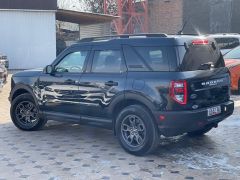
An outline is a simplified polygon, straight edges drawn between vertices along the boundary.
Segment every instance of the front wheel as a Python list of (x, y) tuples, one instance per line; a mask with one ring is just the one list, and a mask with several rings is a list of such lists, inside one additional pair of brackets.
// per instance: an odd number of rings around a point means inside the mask
[(128, 107), (127, 107), (121, 111), (121, 112), (118, 116), (116, 122), (116, 131), (117, 137), (122, 147), (128, 152), (134, 155), (136, 155), (140, 156), (153, 152), (156, 148), (158, 144), (159, 140), (159, 136), (158, 133), (157, 128), (153, 120), (153, 119), (147, 109), (141, 106), (137, 105), (132, 105)]
[(12, 120), (15, 126), (20, 129), (26, 131), (32, 131), (37, 130), (41, 128), (45, 125), (46, 121), (45, 119), (39, 117), (39, 110), (35, 103), (33, 98), (30, 94), (26, 93), (16, 97), (13, 101), (11, 105), (11, 109), (10, 112)]
[(7, 82), (7, 76), (5, 75), (3, 79), (3, 83), (6, 84)]

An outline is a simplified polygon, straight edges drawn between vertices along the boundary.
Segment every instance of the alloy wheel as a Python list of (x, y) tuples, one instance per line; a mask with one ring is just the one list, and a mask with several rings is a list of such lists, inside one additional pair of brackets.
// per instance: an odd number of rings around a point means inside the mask
[(30, 126), (31, 127), (35, 126), (38, 122), (38, 111), (36, 107), (32, 102), (28, 101), (24, 101), (22, 102), (21, 102), (16, 106), (15, 113), (17, 120), (22, 124), (26, 126)]
[(136, 148), (140, 146), (145, 142), (146, 134), (146, 129), (145, 125), (140, 117), (139, 117), (135, 115), (127, 115), (123, 120), (121, 126), (121, 133), (124, 140), (128, 145), (134, 148)]

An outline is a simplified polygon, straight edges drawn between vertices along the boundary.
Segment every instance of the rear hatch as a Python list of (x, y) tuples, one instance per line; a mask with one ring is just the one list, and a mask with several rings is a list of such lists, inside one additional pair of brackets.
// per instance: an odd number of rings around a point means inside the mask
[(191, 39), (193, 40), (184, 43), (184, 46), (179, 46), (177, 47), (179, 55), (179, 64), (178, 69), (181, 73), (181, 79), (185, 79), (187, 88), (186, 93), (186, 103), (184, 107), (187, 109), (196, 109), (214, 106), (228, 101), (230, 98), (230, 78), (228, 69), (225, 66), (224, 60), (222, 55), (214, 40), (208, 39)]

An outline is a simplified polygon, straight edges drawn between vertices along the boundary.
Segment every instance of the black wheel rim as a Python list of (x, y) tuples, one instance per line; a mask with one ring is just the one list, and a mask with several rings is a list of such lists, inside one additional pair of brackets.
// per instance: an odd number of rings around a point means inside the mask
[(127, 115), (122, 122), (121, 127), (121, 133), (124, 140), (130, 147), (136, 148), (142, 146), (145, 141), (146, 135), (146, 129), (145, 125), (140, 117), (139, 117), (135, 115)]
[(36, 107), (32, 102), (28, 101), (25, 101), (21, 102), (16, 106), (15, 113), (17, 119), (20, 124), (30, 127), (32, 127), (36, 125), (38, 121), (38, 111)]

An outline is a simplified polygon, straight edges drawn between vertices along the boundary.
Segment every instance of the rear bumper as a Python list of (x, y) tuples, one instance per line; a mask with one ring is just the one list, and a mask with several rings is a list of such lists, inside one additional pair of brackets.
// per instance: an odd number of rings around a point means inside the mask
[[(168, 136), (174, 136), (183, 134), (189, 132), (195, 131), (203, 128), (207, 126), (216, 126), (217, 124), (233, 114), (234, 108), (234, 102), (232, 101), (228, 101), (228, 102), (216, 105), (217, 106), (221, 106), (222, 113), (218, 115), (210, 117), (208, 117), (208, 108), (190, 111), (179, 111), (159, 112), (155, 112), (154, 114), (157, 121), (158, 127), (161, 134), (161, 135)], [(160, 116), (165, 116), (164, 120), (160, 120)]]

